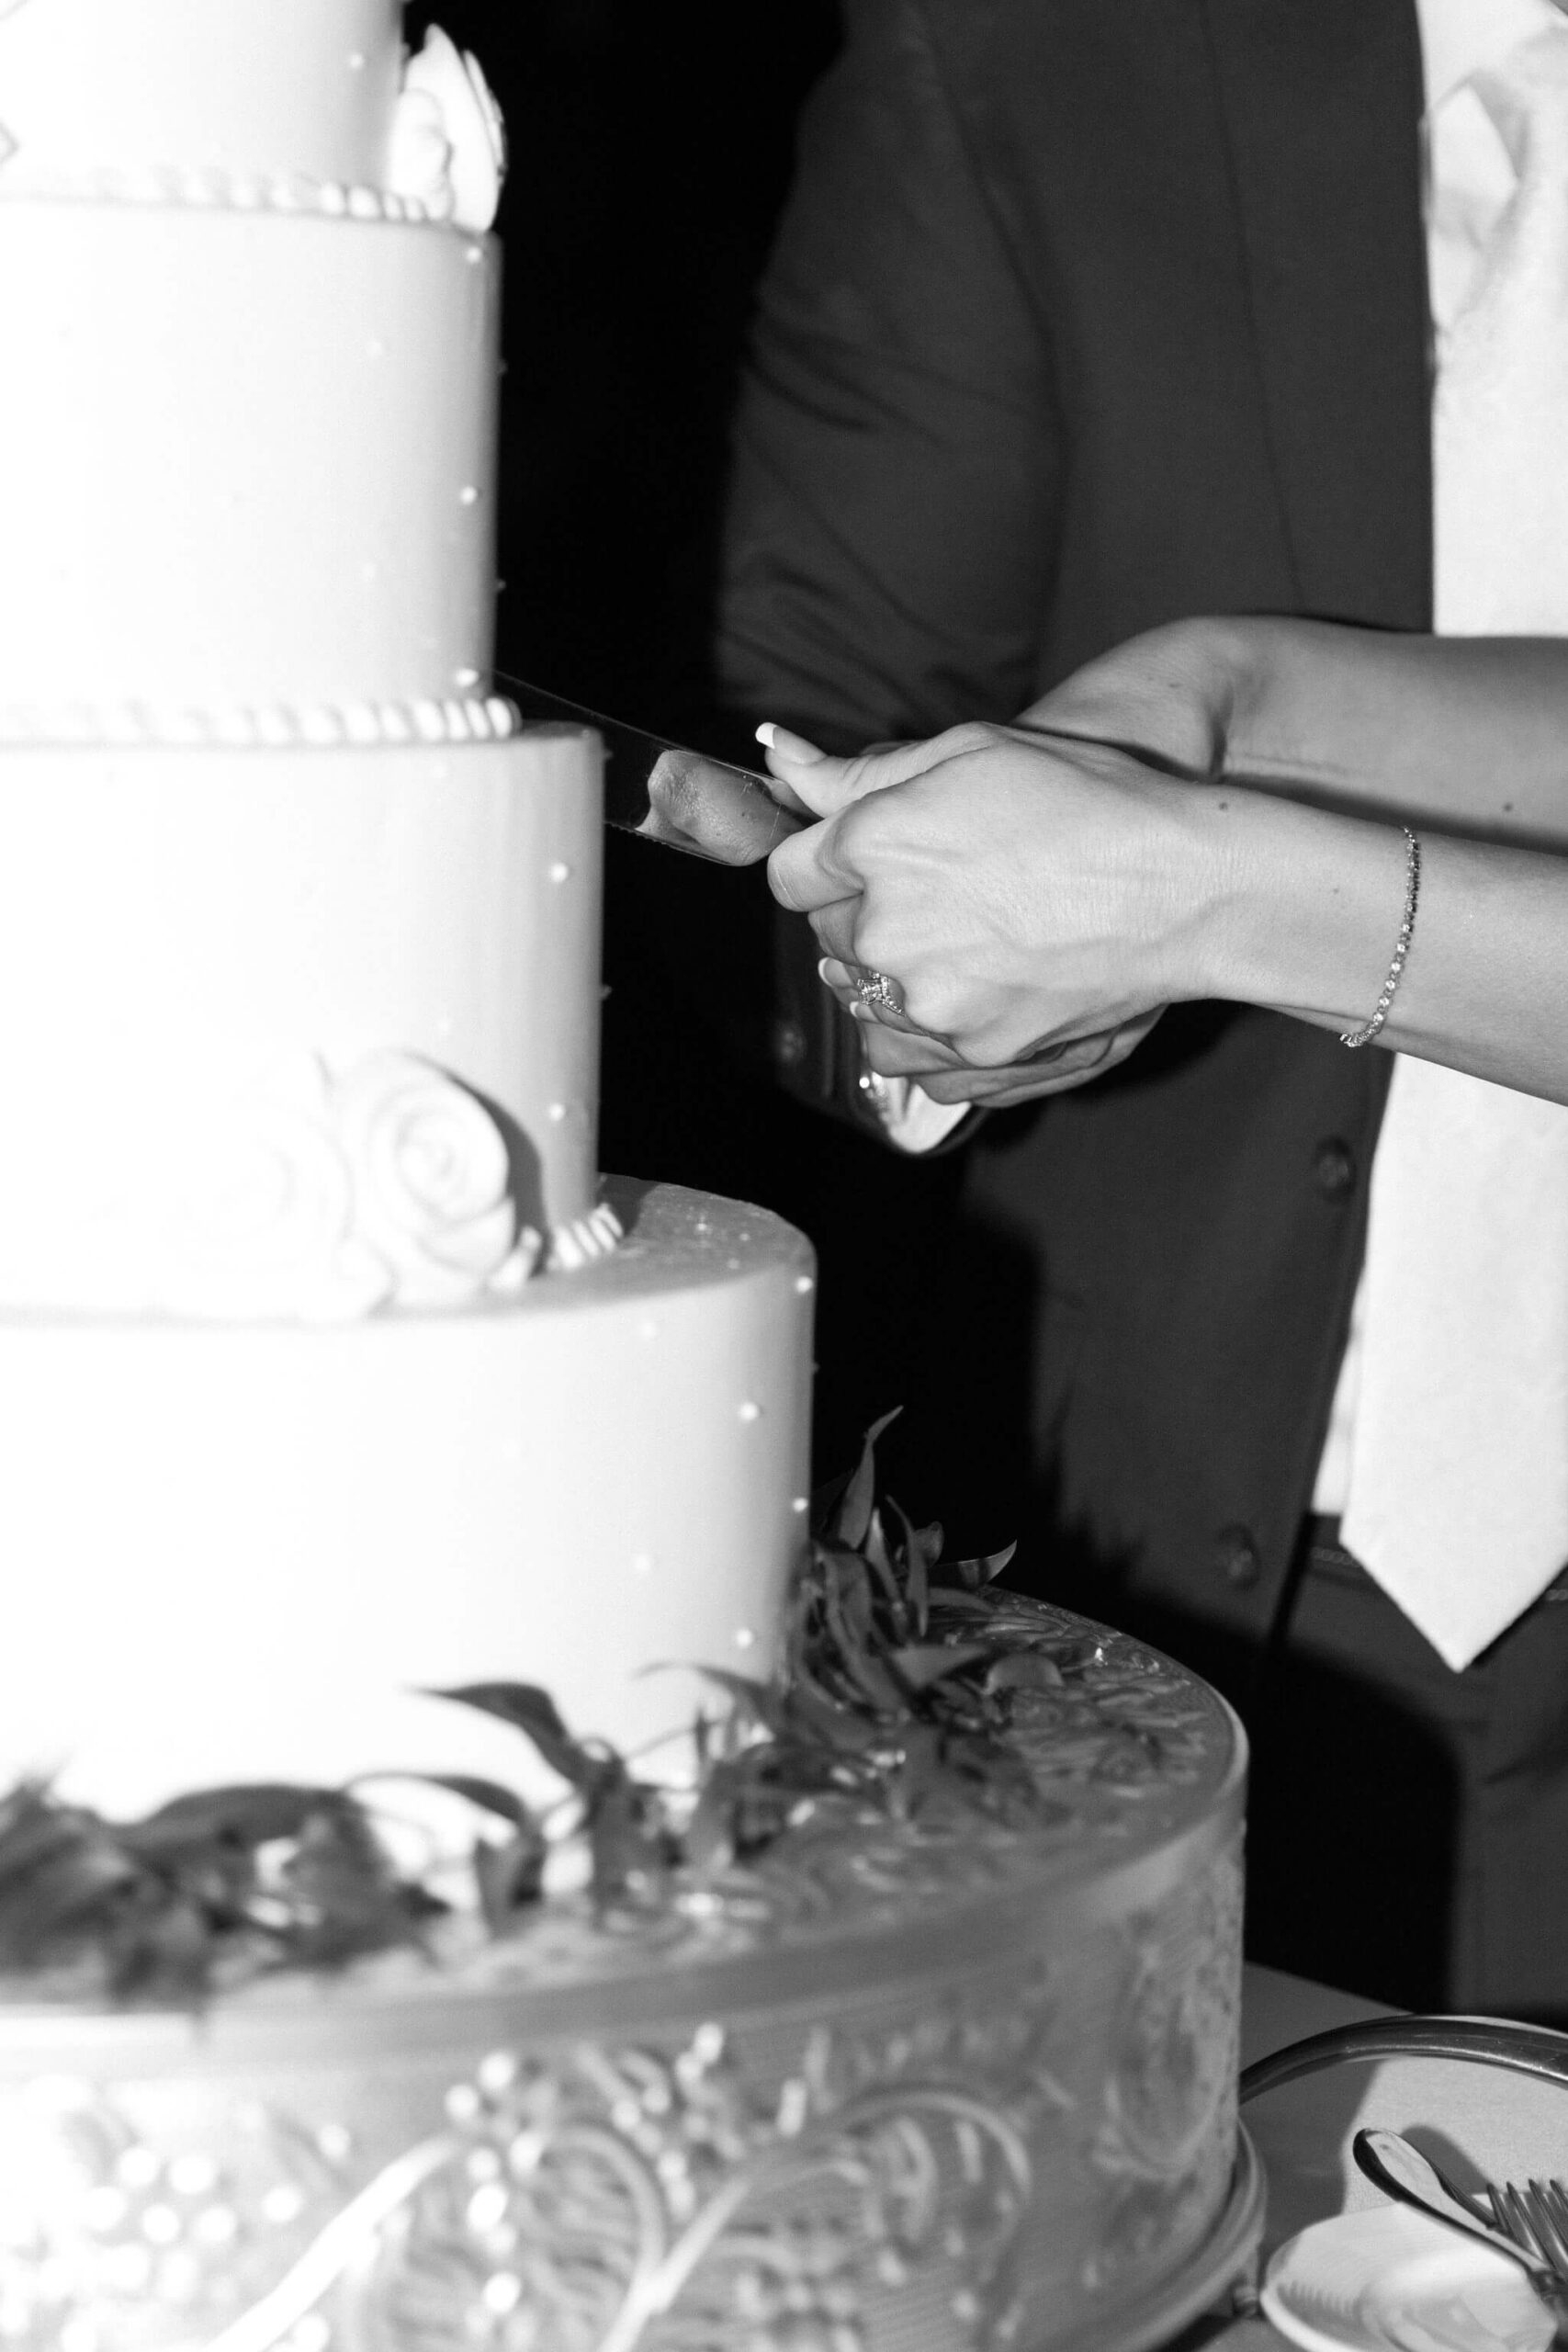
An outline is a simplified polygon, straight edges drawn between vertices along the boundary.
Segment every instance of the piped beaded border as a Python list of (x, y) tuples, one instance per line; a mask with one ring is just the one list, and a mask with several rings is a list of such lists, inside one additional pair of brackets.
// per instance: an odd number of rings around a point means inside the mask
[(87, 748), (183, 747), (251, 749), (328, 748), (499, 741), (514, 737), (523, 722), (515, 707), (501, 696), (332, 704), (193, 707), (147, 704), (77, 705), (38, 707), (0, 706), (0, 745)]
[(237, 172), (219, 166), (148, 165), (46, 173), (29, 181), (0, 182), (0, 199), (14, 201), (75, 202), (247, 212), (312, 214), (334, 218), (452, 228), (454, 201), (449, 190), (438, 200), (366, 186), (318, 180), (302, 174), (270, 175)]

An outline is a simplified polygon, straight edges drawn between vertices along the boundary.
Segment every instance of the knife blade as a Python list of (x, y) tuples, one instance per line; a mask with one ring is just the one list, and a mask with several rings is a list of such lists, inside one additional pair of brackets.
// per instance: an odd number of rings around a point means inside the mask
[(605, 822), (646, 839), (723, 864), (741, 866), (760, 862), (788, 835), (810, 820), (782, 806), (763, 776), (621, 721), (520, 679), (498, 672), (497, 676), (526, 721), (593, 727), (602, 736), (606, 749)]

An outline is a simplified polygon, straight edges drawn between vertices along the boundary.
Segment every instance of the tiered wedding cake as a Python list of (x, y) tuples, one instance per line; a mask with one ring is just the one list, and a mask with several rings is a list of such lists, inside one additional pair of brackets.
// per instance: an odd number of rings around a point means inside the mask
[(784, 1581), (803, 1536), (812, 1271), (802, 1241), (762, 1213), (646, 1189), (603, 1204), (595, 1171), (600, 844), (597, 743), (584, 733), (526, 733), (486, 690), (492, 613), (498, 253), (483, 233), (498, 194), (500, 131), (480, 75), (438, 36), (405, 68), (394, 0), (14, 0), (0, 6), (0, 300), (8, 353), (0, 396), (0, 994), (12, 1120), (0, 1161), (0, 1535), (9, 1597), (0, 1655), (0, 1771), (58, 1767), (64, 1789), (128, 1809), (214, 1777), (338, 1776), (373, 1760), (492, 1769), (512, 1744), (412, 1690), (507, 1673), (547, 1683), (577, 1724), (635, 1740), (690, 1713), (691, 1683), (637, 1672), (670, 1657), (765, 1668)]
[[(397, 0), (0, 0), (0, 1012), (10, 1119), (0, 1162), (0, 1783), (47, 1773), (59, 1796), (122, 1818), (214, 1782), (335, 1782), (384, 1767), (516, 1781), (516, 1733), (429, 1688), (504, 1680), (547, 1686), (573, 1728), (632, 1747), (691, 1718), (695, 1684), (669, 1660), (765, 1675), (803, 1533), (812, 1272), (807, 1245), (768, 1214), (670, 1188), (596, 1184), (598, 744), (575, 730), (525, 731), (489, 690), (500, 126), (478, 70), (438, 34), (406, 58)], [(975, 1819), (917, 1797), (936, 1734), (857, 1733), (784, 1830), (777, 1870), (698, 1870), (628, 1925), (562, 1901), (464, 1967), (268, 1979), (206, 2011), (102, 2008), (20, 1977), (0, 2018), (0, 2345), (25, 2352), (955, 2352), (1103, 2332), (1130, 2346), (1193, 2304), (1248, 2224), (1231, 2184), (1241, 1759), (1232, 1720), (1190, 1677), (1112, 1637), (1024, 1605), (964, 1650), (976, 1723), (1017, 1720), (1019, 1755)], [(7, 1963), (52, 1860), (0, 1805), (0, 1904)], [(83, 1814), (65, 1825), (73, 1864), (103, 1857)]]

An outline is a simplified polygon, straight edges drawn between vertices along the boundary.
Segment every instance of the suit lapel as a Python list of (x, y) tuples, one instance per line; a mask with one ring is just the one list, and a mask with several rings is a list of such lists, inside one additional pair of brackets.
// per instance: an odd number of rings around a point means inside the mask
[(1421, 65), (1413, 0), (1199, 0), (1207, 23), (1241, 226), (1264, 413), (1303, 610), (1415, 629), (1431, 625), (1431, 505), (1428, 330), (1420, 180)]

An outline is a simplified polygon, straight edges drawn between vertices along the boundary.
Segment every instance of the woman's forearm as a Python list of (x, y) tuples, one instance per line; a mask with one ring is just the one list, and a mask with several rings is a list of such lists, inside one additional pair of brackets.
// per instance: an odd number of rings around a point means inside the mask
[(1568, 640), (1438, 639), (1292, 620), (1219, 617), (1188, 620), (1156, 629), (1095, 660), (1034, 704), (1021, 723), (1047, 734), (1103, 740), (1196, 779), (1230, 778), (1281, 797), (1352, 812), (1419, 820), (1481, 838), (1568, 846)]
[(1348, 810), (1396, 816), (1489, 840), (1568, 846), (1568, 641), (1548, 639), (1436, 639), (1303, 623), (1247, 621), (1210, 625), (1229, 635), (1236, 666), (1224, 731), (1224, 773), (1273, 792)]
[[(1388, 972), (1404, 907), (1407, 849), (1404, 831), (1219, 788), (1205, 828), (1212, 845), (1224, 844), (1207, 936), (1208, 968), (1197, 975), (1200, 989), (1278, 1009), (1334, 1031), (1354, 1031), (1371, 1014)], [(1422, 1056), (1531, 1093), (1568, 1102), (1568, 858), (1484, 843), (1422, 831), (1420, 891), (1411, 944), (1379, 1045)]]

